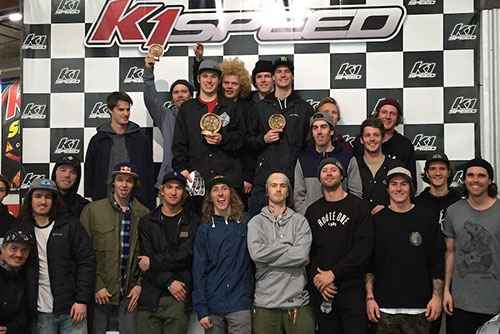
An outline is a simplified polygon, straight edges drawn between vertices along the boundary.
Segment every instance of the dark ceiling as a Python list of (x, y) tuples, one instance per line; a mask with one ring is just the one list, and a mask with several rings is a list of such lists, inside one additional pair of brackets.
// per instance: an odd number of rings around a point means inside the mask
[(20, 58), (20, 42), (22, 21), (15, 22), (11, 22), (8, 17), (9, 14), (19, 11), (19, 0), (1, 0), (0, 3), (0, 78), (19, 76)]

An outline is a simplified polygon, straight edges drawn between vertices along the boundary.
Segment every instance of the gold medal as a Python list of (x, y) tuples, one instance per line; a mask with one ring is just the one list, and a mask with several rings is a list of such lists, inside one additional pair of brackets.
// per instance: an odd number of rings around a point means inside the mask
[(200, 122), (200, 126), (202, 130), (201, 134), (204, 135), (217, 133), (220, 129), (222, 125), (221, 117), (219, 115), (212, 113), (206, 113), (201, 117)]
[(284, 116), (281, 114), (274, 114), (269, 117), (268, 122), (269, 125), (272, 130), (281, 129), (283, 129), (284, 128), (286, 124), (286, 120)]
[(162, 45), (158, 44), (151, 44), (148, 49), (148, 53), (154, 57), (155, 57), (155, 60), (159, 61), (159, 59), (163, 56), (164, 52), (164, 49)]

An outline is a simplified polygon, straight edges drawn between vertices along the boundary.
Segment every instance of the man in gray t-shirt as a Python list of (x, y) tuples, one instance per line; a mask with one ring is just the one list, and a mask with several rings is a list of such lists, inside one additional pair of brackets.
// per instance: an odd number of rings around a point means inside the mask
[[(443, 305), (445, 312), (449, 315), (447, 324), (455, 334), (459, 328), (461, 333), (475, 333), (479, 326), (500, 312), (500, 202), (497, 198), (497, 187), (493, 180), (493, 167), (480, 157), (467, 162), (464, 171), (464, 192), (466, 198), (457, 202), (448, 208), (443, 229), (446, 239), (447, 250), (446, 255), (446, 273)], [(450, 287), (452, 281), (451, 294)]]

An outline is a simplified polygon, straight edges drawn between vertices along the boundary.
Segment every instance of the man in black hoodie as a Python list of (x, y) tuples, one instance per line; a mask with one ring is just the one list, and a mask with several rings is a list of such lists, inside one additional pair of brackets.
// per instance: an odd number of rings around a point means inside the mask
[[(293, 180), (295, 167), (298, 156), (302, 153), (306, 145), (306, 138), (309, 128), (309, 120), (313, 113), (312, 106), (302, 99), (293, 91), (294, 69), (293, 60), (283, 56), (273, 62), (273, 78), (275, 82), (275, 89), (274, 93), (269, 94), (262, 100), (256, 103), (252, 108), (248, 123), (248, 133), (246, 137), (246, 145), (257, 151), (258, 158), (250, 200), (250, 215), (253, 216), (259, 213), (262, 208), (268, 204), (265, 194), (265, 184), (268, 177), (272, 172), (281, 171), (291, 180)], [(283, 128), (271, 128), (270, 123), (271, 116), (275, 120), (281, 120)]]
[(85, 159), (85, 167), (84, 191), (86, 197), (91, 197), (93, 201), (106, 198), (110, 192), (111, 187), (107, 185), (115, 166), (122, 162), (128, 162), (136, 166), (141, 184), (136, 196), (141, 203), (150, 209), (154, 208), (156, 203), (154, 186), (156, 177), (154, 171), (152, 152), (152, 142), (141, 130), (139, 125), (129, 120), (131, 107), (133, 102), (127, 93), (120, 91), (109, 94), (106, 101), (109, 112), (111, 116), (111, 121), (98, 127), (97, 132), (89, 142)]
[(422, 180), (431, 186), (427, 187), (415, 198), (414, 203), (424, 207), (436, 215), (439, 220), (440, 227), (442, 228), (445, 217), (446, 209), (461, 198), (458, 192), (454, 189), (449, 187), (452, 182), (452, 170), (447, 156), (442, 153), (434, 153), (427, 158), (422, 176)]
[(77, 193), (81, 177), (81, 162), (75, 155), (63, 155), (57, 160), (51, 175), (51, 179), (56, 182), (61, 197), (70, 213), (78, 219), (84, 207), (90, 202)]
[[(427, 158), (422, 176), (423, 181), (431, 185), (425, 188), (414, 200), (414, 204), (424, 207), (434, 214), (439, 218), (440, 227), (442, 230), (447, 208), (452, 204), (456, 202), (461, 198), (458, 192), (448, 186), (452, 183), (452, 170), (447, 155), (440, 153), (434, 153)], [(431, 324), (430, 334), (438, 334), (441, 326), (441, 317)]]

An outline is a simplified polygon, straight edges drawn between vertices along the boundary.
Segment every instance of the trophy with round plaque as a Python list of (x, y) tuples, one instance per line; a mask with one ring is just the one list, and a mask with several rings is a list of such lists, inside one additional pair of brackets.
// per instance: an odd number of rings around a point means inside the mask
[(162, 45), (158, 44), (151, 44), (148, 49), (148, 53), (154, 57), (156, 61), (160, 61), (160, 59), (164, 54), (164, 49)]
[(286, 124), (286, 120), (284, 116), (281, 114), (272, 114), (269, 118), (268, 120), (268, 124), (272, 130), (284, 129), (282, 128), (284, 128)]
[(220, 116), (216, 114), (212, 113), (206, 113), (201, 117), (200, 122), (200, 127), (202, 131), (201, 134), (204, 135), (209, 135), (217, 133), (221, 128), (222, 125), (222, 121)]

